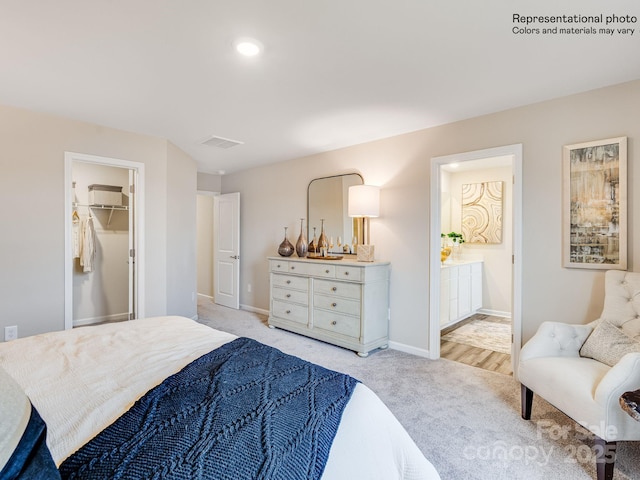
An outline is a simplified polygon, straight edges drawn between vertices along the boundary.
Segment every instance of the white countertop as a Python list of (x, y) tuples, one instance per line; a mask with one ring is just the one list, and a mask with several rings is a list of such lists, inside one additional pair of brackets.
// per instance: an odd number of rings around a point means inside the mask
[(454, 266), (464, 265), (476, 263), (482, 263), (484, 259), (480, 258), (473, 258), (454, 260), (450, 258), (444, 263), (441, 263), (441, 268), (453, 267)]

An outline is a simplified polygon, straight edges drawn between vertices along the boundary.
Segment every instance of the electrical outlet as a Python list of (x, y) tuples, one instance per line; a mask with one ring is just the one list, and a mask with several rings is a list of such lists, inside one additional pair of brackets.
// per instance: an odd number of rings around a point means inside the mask
[(249, 282), (249, 284), (247, 284), (247, 292), (250, 293), (252, 292), (252, 286)]
[(8, 326), (4, 328), (4, 340), (7, 341), (14, 340), (18, 338), (18, 327), (16, 326)]

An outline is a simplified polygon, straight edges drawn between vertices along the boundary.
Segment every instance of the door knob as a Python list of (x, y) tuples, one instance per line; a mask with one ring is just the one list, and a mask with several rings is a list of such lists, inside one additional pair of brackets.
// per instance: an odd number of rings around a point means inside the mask
[(239, 256), (239, 255), (233, 255), (228, 258), (237, 259), (241, 258)]

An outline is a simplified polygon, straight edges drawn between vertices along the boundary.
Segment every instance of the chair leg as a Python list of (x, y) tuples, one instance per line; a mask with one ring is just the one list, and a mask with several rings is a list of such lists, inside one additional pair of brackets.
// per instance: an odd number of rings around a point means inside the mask
[(534, 392), (528, 388), (523, 384), (521, 384), (521, 414), (522, 418), (529, 421), (531, 417), (533, 396)]
[(596, 460), (597, 480), (612, 480), (613, 478), (617, 443), (614, 441), (609, 442), (604, 440), (599, 437), (596, 437)]

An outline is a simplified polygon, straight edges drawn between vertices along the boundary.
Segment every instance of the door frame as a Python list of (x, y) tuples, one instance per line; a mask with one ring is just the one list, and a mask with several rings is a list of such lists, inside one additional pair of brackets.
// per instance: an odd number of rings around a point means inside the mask
[(436, 359), (440, 357), (440, 269), (441, 261), (440, 257), (441, 213), (441, 166), (446, 164), (463, 162), (501, 156), (512, 156), (513, 191), (512, 200), (513, 229), (512, 260), (512, 351), (511, 360), (514, 376), (517, 380), (517, 366), (521, 348), (522, 336), (522, 180), (522, 170), (523, 150), (522, 143), (431, 158), (430, 203), (430, 246), (429, 258), (430, 268), (429, 289), (430, 293), (429, 332), (429, 358)]
[(71, 240), (73, 201), (72, 175), (74, 162), (81, 162), (114, 167), (125, 168), (135, 172), (136, 180), (134, 192), (129, 193), (133, 196), (134, 214), (134, 227), (135, 271), (133, 288), (134, 304), (137, 308), (136, 318), (144, 318), (145, 294), (145, 283), (144, 214), (144, 164), (125, 160), (72, 152), (64, 152), (64, 242), (65, 246), (64, 265), (64, 326), (65, 330), (73, 328), (73, 264)]

